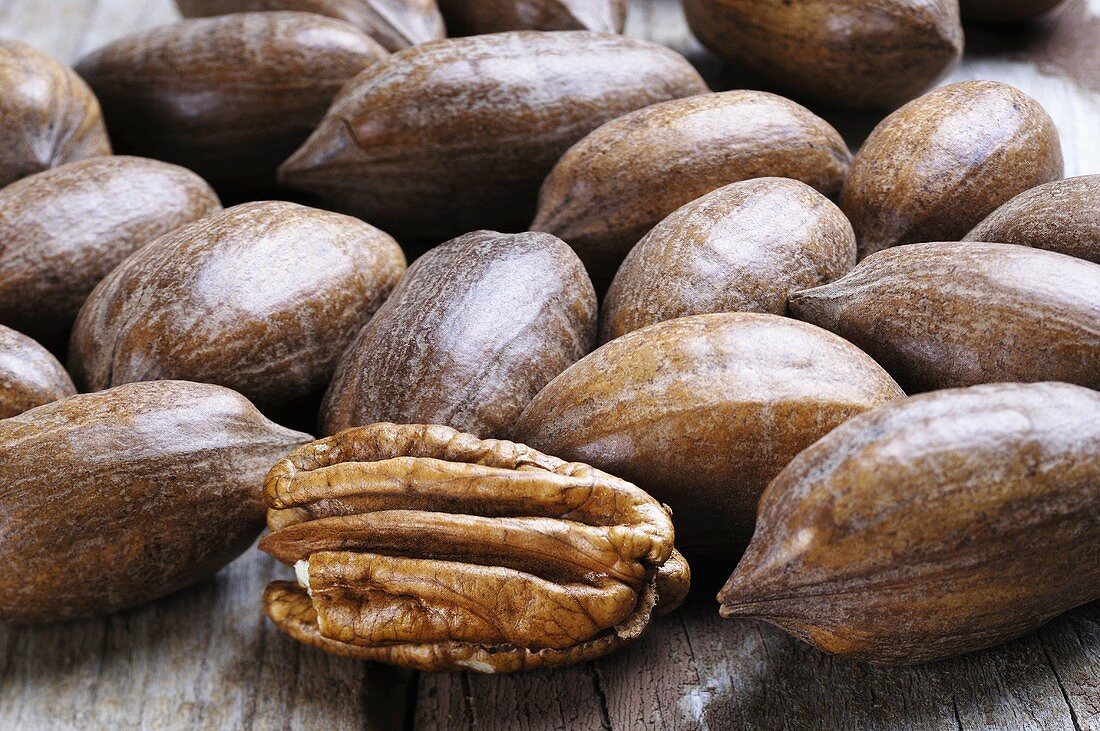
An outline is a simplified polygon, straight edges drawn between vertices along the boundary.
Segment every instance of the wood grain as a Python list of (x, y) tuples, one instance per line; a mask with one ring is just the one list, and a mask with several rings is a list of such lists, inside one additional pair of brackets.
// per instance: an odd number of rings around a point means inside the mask
[[(172, 728), (234, 729), (239, 728), (609, 729), (1006, 729), (1100, 729), (1100, 603), (1080, 609), (1013, 643), (946, 662), (889, 671), (830, 658), (763, 623), (720, 620), (709, 592), (701, 592), (691, 605), (661, 622), (637, 645), (584, 667), (500, 677), (460, 673), (420, 676), (325, 655), (282, 637), (262, 616), (258, 598), (270, 578), (288, 578), (288, 571), (253, 549), (211, 581), (145, 607), (98, 620), (34, 628), (0, 626), (0, 729)], [(1100, 0), (1072, 0), (1053, 18), (1028, 29), (967, 27), (967, 56), (947, 81), (992, 77), (1012, 84), (1042, 101), (1061, 131), (1067, 176), (1100, 173), (1100, 92), (1094, 90), (1100, 71), (1096, 30), (1100, 21)], [(177, 16), (170, 0), (3, 0), (0, 4), (0, 36), (18, 38), (67, 60), (129, 32), (171, 21)], [(723, 66), (690, 37), (675, 0), (633, 0), (627, 33), (663, 42), (689, 55), (715, 89), (763, 86), (751, 78)], [(857, 147), (879, 116), (818, 108)]]

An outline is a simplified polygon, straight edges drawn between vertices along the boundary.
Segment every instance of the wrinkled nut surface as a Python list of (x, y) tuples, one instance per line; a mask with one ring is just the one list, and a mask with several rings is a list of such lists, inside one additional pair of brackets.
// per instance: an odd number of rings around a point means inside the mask
[(271, 533), (261, 541), (261, 548), (296, 570), (298, 582), (271, 583), (263, 599), (266, 612), (281, 630), (298, 640), (339, 655), (397, 664), (424, 670), (470, 670), (491, 673), (575, 663), (599, 657), (642, 635), (654, 615), (672, 611), (687, 594), (689, 567), (673, 548), (673, 528), (666, 508), (632, 484), (582, 464), (568, 463), (513, 442), (484, 440), (441, 426), (377, 424), (347, 431), (297, 449), (271, 469), (264, 487)]
[(98, 282), (136, 249), (181, 226), (220, 210), (219, 198), (205, 181), (182, 167), (147, 159), (112, 155), (71, 163), (20, 180), (0, 190), (0, 321), (22, 331), (59, 353), (64, 350), (78, 310)]
[(98, 393), (76, 395), (0, 421), (0, 536), (0, 560), (7, 569), (0, 574), (0, 621), (43, 622), (108, 613), (137, 605), (186, 587), (213, 574), (248, 547), (263, 527), (262, 479), (272, 463), (312, 437), (270, 423), (241, 395), (217, 386), (173, 381), (126, 385)]
[(963, 51), (963, 34), (956, 0), (799, 0), (683, 0), (688, 25), (701, 42), (723, 58), (758, 72), (797, 96), (825, 104), (849, 107), (895, 107), (928, 89), (954, 65)]
[(797, 317), (837, 333), (869, 353), (910, 392), (997, 382), (1063, 381), (1100, 389), (1100, 265), (1060, 254), (1008, 244), (955, 242), (916, 244), (883, 251), (867, 259), (838, 281), (790, 295), (790, 311)]
[(519, 419), (514, 438), (544, 451), (589, 464), (624, 477), (672, 507), (678, 546), (698, 569), (715, 569), (715, 562), (733, 560), (752, 535), (757, 501), (766, 486), (796, 454), (840, 423), (865, 410), (904, 396), (900, 388), (871, 358), (847, 342), (819, 328), (784, 317), (752, 313), (724, 313), (685, 317), (652, 325), (609, 342), (559, 375), (532, 400)]
[(176, 5), (185, 17), (206, 17), (234, 13), (256, 11), (297, 11), (314, 13), (339, 19), (352, 24), (373, 38), (389, 51), (394, 51), (446, 36), (443, 19), (435, 0), (176, 0)]
[(329, 388), (321, 412), (321, 431), (329, 435), (347, 428), (384, 421), (445, 424), (486, 438), (507, 436), (522, 409), (548, 381), (590, 351), (595, 343), (597, 312), (596, 294), (579, 260), (566, 244), (546, 233), (504, 234), (484, 231), (468, 234), (429, 251), (415, 262), (387, 300), (346, 351)]
[(760, 91), (730, 91), (669, 101), (642, 109), (604, 124), (568, 150), (547, 177), (540, 191), (538, 213), (530, 229), (551, 232), (571, 244), (594, 275), (611, 277), (627, 252), (653, 227), (678, 208), (719, 187), (745, 179), (769, 176), (798, 179), (828, 195), (839, 193), (852, 158), (842, 136), (824, 120), (788, 99)]
[(627, 12), (627, 0), (440, 0), (439, 4), (454, 35), (471, 35), (519, 30), (559, 31), (580, 30), (622, 32)]
[(856, 263), (856, 239), (850, 223), (832, 202), (802, 182), (781, 178), (763, 178), (726, 185), (682, 207), (660, 223), (633, 248), (618, 271), (603, 303), (600, 339), (605, 342), (654, 323), (694, 314), (745, 311), (786, 314), (788, 295), (793, 291), (830, 282), (848, 272)]
[(68, 374), (54, 356), (40, 344), (25, 335), (0, 324), (0, 419), (11, 417), (31, 409), (75, 394), (76, 390)]
[(325, 388), (345, 348), (379, 307), (405, 270), (405, 257), (393, 238), (365, 223), (347, 216), (284, 202), (254, 202), (230, 208), (178, 229), (132, 254), (96, 287), (78, 314), (70, 347), (69, 366), (75, 380), (84, 390), (97, 390), (129, 382), (174, 378), (218, 384), (234, 389), (269, 411), (291, 408)]
[(1002, 0), (960, 0), (960, 4), (962, 16), (969, 20), (974, 20), (994, 22), (1015, 22), (1033, 19), (1050, 11), (1061, 4), (1063, 0), (1013, 0), (1009, 2)]
[(698, 74), (683, 56), (655, 43), (587, 31), (540, 32), (520, 31), (432, 42), (402, 51), (364, 71), (346, 86), (313, 136), (280, 170), (280, 180), (287, 186), (322, 195), (340, 208), (368, 220), (399, 237), (440, 241), (482, 228), (513, 231), (526, 229), (533, 216), (539, 185), (566, 149), (605, 121), (651, 104), (708, 91)]
[(274, 186), (276, 167), (308, 137), (343, 84), (371, 64), (389, 54), (376, 41), (348, 23), (311, 13), (266, 12), (187, 20), (130, 35), (82, 58), (76, 68), (98, 95), (114, 142), (120, 152), (165, 160), (190, 168), (223, 191), (238, 195)]
[(1062, 176), (1063, 160), (1058, 133), (1051, 118), (1038, 102), (1012, 87), (995, 81), (968, 81), (941, 87), (905, 105), (877, 125), (854, 160), (841, 197), (841, 206), (855, 228), (861, 257), (898, 244), (957, 240), (1003, 203), (1019, 193)]
[(1021, 245), (1058, 252), (1100, 264), (1100, 174), (1070, 178), (1038, 186), (1016, 196), (998, 208), (966, 235), (964, 241), (996, 242)]
[(103, 155), (110, 155), (112, 151), (103, 120), (99, 103), (85, 82), (74, 72), (50, 56), (18, 41), (0, 40), (0, 86), (4, 91), (0, 96), (0, 187), (27, 176), (65, 163)]
[(843, 424), (801, 454), (769, 486), (761, 500), (757, 528), (750, 547), (719, 596), (722, 616), (762, 618), (830, 653), (885, 664), (905, 664), (945, 658), (1004, 642), (1034, 629), (1064, 611), (1100, 598), (1100, 564), (1095, 557), (1100, 534), (1100, 393), (1059, 382), (1035, 384), (993, 384), (926, 394), (875, 409)]

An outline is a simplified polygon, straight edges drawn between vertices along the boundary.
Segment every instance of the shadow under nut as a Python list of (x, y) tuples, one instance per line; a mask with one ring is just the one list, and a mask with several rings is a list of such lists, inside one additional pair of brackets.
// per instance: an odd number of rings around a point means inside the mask
[(596, 336), (597, 306), (592, 284), (570, 247), (547, 233), (502, 234), (484, 231), (468, 234), (429, 251), (415, 262), (387, 300), (347, 350), (327, 392), (321, 414), (321, 430), (328, 435), (353, 426), (384, 422), (444, 424), (485, 438), (509, 436), (521, 411), (548, 381), (591, 350)]
[(676, 318), (632, 332), (601, 347), (552, 380), (527, 406), (516, 425), (516, 439), (543, 451), (621, 475), (672, 507), (678, 545), (698, 571), (735, 558), (751, 538), (757, 501), (764, 488), (796, 454), (851, 416), (905, 394), (869, 356), (824, 330), (773, 314), (723, 313)]
[(963, 33), (955, 0), (802, 0), (684, 0), (684, 10), (691, 30), (705, 46), (727, 60), (761, 74), (798, 97), (830, 105), (854, 107), (892, 108), (917, 96), (948, 72), (963, 53)]
[(308, 137), (343, 84), (371, 64), (388, 55), (378, 43), (348, 23), (314, 14), (286, 12), (236, 14), (183, 21), (127, 36), (83, 57), (76, 68), (100, 98), (113, 140), (120, 152), (161, 159), (189, 167), (220, 189), (238, 194), (273, 187), (276, 167)]
[(1064, 383), (1015, 384), (1008, 383), (934, 392), (887, 405), (852, 418), (797, 456), (769, 486), (760, 501), (757, 529), (749, 548), (720, 595), (723, 616), (764, 619), (828, 652), (880, 664), (906, 664), (946, 658), (1005, 642), (1040, 626), (1062, 612), (1100, 598), (1100, 564), (1095, 560), (1100, 494), (1100, 393)]
[(741, 90), (693, 96), (657, 104), (607, 122), (570, 148), (555, 165), (540, 188), (538, 213), (530, 228), (553, 233), (572, 245), (594, 275), (611, 277), (627, 252), (653, 227), (679, 207), (723, 185), (747, 179), (770, 176), (801, 180), (828, 196), (839, 193), (853, 158), (840, 134), (824, 120), (790, 100), (765, 92)]
[(6, 509), (0, 513), (0, 558), (8, 569), (0, 577), (0, 621), (47, 622), (108, 613), (135, 606), (206, 579), (247, 548), (263, 528), (262, 479), (272, 463), (311, 437), (270, 423), (241, 395), (217, 386), (171, 381), (126, 385), (99, 393), (73, 396), (0, 421), (0, 496)]
[(911, 243), (957, 240), (1003, 203), (1025, 190), (1062, 177), (1063, 159), (1058, 133), (1049, 115), (1038, 102), (1009, 85), (993, 81), (968, 81), (941, 87), (905, 105), (878, 124), (856, 156), (842, 192), (841, 207), (856, 229), (860, 258), (892, 246)]
[(256, 11), (295, 11), (315, 13), (335, 18), (352, 24), (373, 38), (389, 51), (396, 51), (421, 43), (445, 37), (446, 31), (436, 0), (176, 0), (176, 5), (185, 17), (207, 17), (232, 13)]
[(86, 83), (74, 72), (50, 56), (18, 41), (0, 40), (0, 141), (0, 188), (19, 179), (68, 162), (104, 155), (110, 155), (112, 151), (98, 101)]
[(240, 205), (197, 221), (161, 238), (132, 255), (98, 285), (82, 308), (74, 329), (69, 355), (70, 371), (83, 389), (96, 390), (128, 382), (175, 378), (214, 383), (237, 390), (265, 409), (290, 407), (324, 388), (345, 348), (386, 297), (406, 268), (403, 254), (393, 238), (361, 221), (342, 215), (285, 202), (258, 202)]
[(1038, 186), (1021, 193), (999, 207), (965, 236), (964, 241), (996, 242), (1021, 245), (1058, 252), (1100, 264), (1100, 174), (1070, 178)]
[(852, 272), (830, 284), (790, 295), (790, 306), (794, 316), (835, 332), (868, 352), (910, 392), (997, 382), (1062, 381), (1100, 389), (1100, 265), (1048, 251), (1007, 244), (968, 242), (915, 244), (886, 250), (864, 260)]
[(0, 324), (0, 419), (11, 417), (31, 409), (76, 394), (76, 389), (68, 374), (54, 356), (41, 345), (25, 335)]
[(683, 56), (657, 44), (610, 34), (581, 31), (548, 32), (520, 31), (431, 42), (399, 53), (363, 72), (345, 87), (312, 138), (279, 169), (282, 184), (321, 195), (333, 205), (367, 219), (400, 237), (439, 241), (483, 228), (511, 231), (526, 229), (533, 216), (539, 185), (566, 149), (605, 121), (651, 104), (708, 91), (699, 75)]
[(627, 0), (440, 0), (440, 6), (454, 35), (471, 35), (518, 30), (562, 31), (569, 30), (585, 30), (611, 32), (622, 32), (627, 13)]
[(0, 321), (27, 333), (58, 353), (63, 351), (80, 307), (98, 282), (134, 251), (183, 225), (220, 210), (219, 199), (209, 185), (189, 170), (159, 161), (113, 155), (72, 163), (22, 179), (0, 190)]
[(1063, 2), (1063, 0), (1015, 0), (1008, 2), (1001, 0), (960, 0), (960, 5), (962, 16), (969, 20), (996, 22), (1013, 22), (1029, 20), (1044, 14), (1052, 10)]
[(856, 263), (855, 235), (849, 222), (832, 202), (805, 184), (785, 178), (761, 178), (724, 186), (678, 209), (649, 232), (628, 254), (605, 297), (602, 310), (601, 340), (605, 342), (651, 324), (683, 316), (713, 312), (751, 311), (785, 315), (789, 292), (830, 282), (848, 272)]

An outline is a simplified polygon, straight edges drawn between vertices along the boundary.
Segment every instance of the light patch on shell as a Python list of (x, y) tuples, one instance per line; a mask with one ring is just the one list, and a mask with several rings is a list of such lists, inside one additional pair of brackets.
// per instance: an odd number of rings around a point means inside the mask
[(295, 574), (298, 582), (301, 587), (306, 589), (309, 596), (313, 596), (309, 580), (309, 558), (297, 561), (294, 565)]
[(482, 661), (472, 660), (461, 660), (457, 664), (474, 671), (487, 674), (491, 674), (495, 673), (495, 668), (491, 665)]

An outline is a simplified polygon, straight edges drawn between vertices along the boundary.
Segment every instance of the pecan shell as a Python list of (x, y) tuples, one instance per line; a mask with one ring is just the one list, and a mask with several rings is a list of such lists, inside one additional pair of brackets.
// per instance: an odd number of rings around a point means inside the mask
[(270, 532), (260, 543), (262, 549), (295, 569), (300, 582), (272, 582), (263, 598), (266, 612), (281, 630), (298, 640), (336, 654), (430, 670), (471, 670), (493, 673), (572, 663), (599, 657), (642, 635), (654, 615), (671, 611), (685, 598), (690, 569), (673, 547), (674, 534), (668, 509), (632, 484), (583, 464), (566, 462), (513, 442), (480, 439), (445, 426), (381, 424), (348, 430), (297, 449), (273, 468), (264, 482)]

